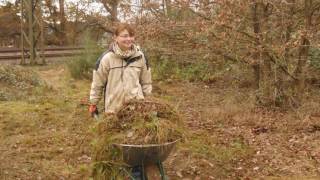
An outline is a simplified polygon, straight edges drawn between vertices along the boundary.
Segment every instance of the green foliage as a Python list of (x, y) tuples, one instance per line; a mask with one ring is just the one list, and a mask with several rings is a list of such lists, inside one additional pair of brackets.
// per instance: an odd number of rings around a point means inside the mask
[(9, 94), (4, 91), (0, 90), (0, 101), (7, 101), (11, 99), (13, 98), (9, 95), (11, 94)]
[(96, 57), (85, 55), (83, 56), (81, 56), (75, 57), (69, 60), (67, 64), (68, 66), (68, 68), (72, 77), (76, 79), (82, 79), (84, 78), (89, 79), (91, 76), (91, 71), (93, 67), (93, 64), (96, 59)]
[(89, 33), (86, 33), (85, 38), (83, 43), (85, 47), (83, 54), (79, 56), (73, 57), (67, 61), (67, 66), (69, 71), (71, 75), (74, 79), (91, 79), (92, 77), (92, 71), (94, 67), (97, 60), (102, 53), (103, 51), (95, 42), (90, 39), (90, 37)]
[(9, 86), (24, 90), (32, 87), (40, 86), (44, 84), (45, 84), (38, 76), (37, 74), (32, 71), (19, 66), (1, 65), (0, 68), (0, 82), (3, 83), (7, 84)]
[(317, 69), (319, 69), (320, 71), (320, 49), (318, 48), (311, 48), (309, 54), (309, 58), (311, 65)]
[(25, 96), (31, 97), (34, 95), (38, 95), (45, 91), (48, 88), (46, 83), (38, 76), (38, 74), (31, 70), (23, 67), (10, 65), (1, 65), (0, 68), (0, 87), (1, 85), (0, 94), (0, 101), (7, 101), (24, 99), (27, 97)]
[(114, 148), (111, 144), (111, 140), (107, 138), (103, 138), (98, 140), (101, 141), (97, 144), (96, 144), (94, 148), (96, 153), (95, 156), (95, 161), (93, 164), (93, 169), (92, 173), (93, 179), (102, 180), (109, 180), (124, 179), (129, 173), (128, 174), (129, 169), (126, 165), (126, 164), (122, 162), (122, 154), (118, 148)]
[(190, 81), (201, 81), (206, 82), (210, 81), (213, 77), (213, 73), (211, 72), (214, 72), (208, 65), (207, 63), (194, 63), (196, 64), (192, 64), (179, 68), (177, 71), (177, 75), (182, 79), (184, 79)]
[(215, 142), (209, 137), (195, 137), (197, 136), (190, 138), (186, 143), (186, 144), (192, 152), (193, 152), (197, 154), (202, 155), (212, 160), (223, 163), (227, 163), (231, 162), (236, 159), (240, 159), (251, 155), (252, 153), (252, 149), (242, 140), (237, 138), (232, 140), (234, 141), (222, 146), (221, 145), (217, 146), (217, 142)]
[(157, 80), (161, 80), (171, 78), (173, 78), (176, 73), (178, 66), (176, 62), (172, 60), (170, 60), (166, 58), (162, 59), (152, 59), (152, 71), (153, 79)]
[(214, 77), (215, 70), (211, 67), (207, 65), (209, 64), (204, 62), (200, 63), (195, 63), (184, 65), (179, 64), (175, 61), (171, 59), (161, 59), (159, 60), (153, 60), (152, 65), (153, 79), (157, 80), (174, 79), (180, 79), (190, 81), (197, 81), (210, 82), (215, 76)]

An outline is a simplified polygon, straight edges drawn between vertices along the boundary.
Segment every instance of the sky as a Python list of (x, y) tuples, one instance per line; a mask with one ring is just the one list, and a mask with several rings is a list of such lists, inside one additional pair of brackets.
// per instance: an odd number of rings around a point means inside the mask
[[(101, 7), (103, 10), (103, 7), (101, 3), (93, 2), (94, 3), (89, 3), (91, 4), (84, 7), (83, 8), (87, 9), (89, 13), (90, 12), (101, 12)], [(84, 0), (65, 0), (65, 4), (71, 3), (84, 2)], [(17, 0), (0, 0), (0, 5), (3, 5), (7, 3), (5, 2), (9, 2), (13, 3)], [(53, 0), (57, 6), (58, 7), (59, 7), (58, 4), (58, 0)]]
[[(86, 11), (88, 14), (93, 13), (99, 13), (106, 16), (109, 14), (104, 8), (102, 4), (101, 3), (93, 2), (92, 1), (94, 0), (65, 0), (65, 6), (66, 14), (68, 11), (68, 4), (72, 3), (73, 4), (77, 4), (78, 2), (80, 4), (80, 9)], [(0, 0), (0, 5), (3, 5), (7, 3), (5, 2), (9, 2), (13, 3), (17, 0)], [(132, 5), (135, 5), (132, 7), (135, 7), (138, 3), (139, 5), (140, 0), (131, 0)], [(126, 19), (123, 14), (119, 14), (119, 16), (118, 18), (123, 20)], [(58, 0), (53, 0), (58, 8), (59, 8), (58, 4)], [(137, 12), (138, 11), (137, 8), (132, 9)], [(89, 1), (91, 2), (86, 4), (83, 2), (87, 2)]]

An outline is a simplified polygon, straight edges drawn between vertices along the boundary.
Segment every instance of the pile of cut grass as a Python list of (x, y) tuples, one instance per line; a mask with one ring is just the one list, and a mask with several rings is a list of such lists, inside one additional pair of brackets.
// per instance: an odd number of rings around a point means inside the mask
[(150, 100), (133, 100), (123, 105), (123, 108), (114, 115), (106, 117), (96, 125), (97, 136), (94, 145), (95, 161), (93, 171), (93, 177), (96, 179), (120, 179), (129, 176), (130, 167), (123, 162), (123, 157), (119, 149), (114, 146), (114, 144), (146, 145), (149, 144), (160, 144), (172, 142), (183, 137), (183, 130), (180, 115), (169, 105), (156, 99)]

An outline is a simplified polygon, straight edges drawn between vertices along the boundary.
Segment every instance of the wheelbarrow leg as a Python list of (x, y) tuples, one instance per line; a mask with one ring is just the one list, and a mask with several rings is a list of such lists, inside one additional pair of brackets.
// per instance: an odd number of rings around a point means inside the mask
[(142, 164), (142, 180), (148, 180), (146, 173), (144, 164)]
[(152, 165), (144, 168), (145, 179), (148, 180), (148, 179), (152, 180), (156, 179), (157, 180), (167, 180), (162, 162), (158, 162), (158, 163)]
[(158, 165), (157, 163), (161, 177), (162, 180), (167, 180), (164, 169), (162, 162), (158, 162)]

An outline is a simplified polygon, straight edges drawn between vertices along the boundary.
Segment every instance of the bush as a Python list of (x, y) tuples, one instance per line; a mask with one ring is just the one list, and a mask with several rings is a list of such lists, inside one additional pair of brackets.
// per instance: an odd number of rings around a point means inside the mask
[(36, 73), (32, 71), (19, 66), (1, 65), (0, 68), (0, 83), (4, 83), (12, 87), (23, 90), (38, 86), (45, 84)]
[(6, 65), (0, 65), (0, 101), (7, 101), (25, 99), (27, 95), (28, 96), (36, 94), (35, 90), (43, 88), (47, 88), (47, 85), (45, 81), (40, 78), (38, 74), (31, 70), (20, 66)]
[(309, 54), (309, 59), (312, 67), (314, 67), (319, 70), (320, 70), (320, 49), (318, 48), (311, 48)]
[(153, 79), (157, 80), (174, 79), (178, 79), (185, 80), (193, 82), (196, 81), (211, 82), (213, 78), (217, 75), (214, 73), (216, 73), (215, 69), (209, 66), (208, 63), (202, 62), (203, 63), (182, 64), (178, 64), (178, 62), (174, 60), (166, 58), (160, 58), (156, 59), (151, 59), (152, 65), (152, 67)]
[(97, 60), (104, 50), (96, 44), (97, 43), (91, 40), (89, 35), (85, 35), (85, 39), (83, 43), (84, 43), (85, 48), (83, 53), (79, 56), (73, 57), (67, 61), (67, 66), (72, 78), (77, 79), (81, 79), (85, 78), (86, 79), (91, 79), (92, 77), (92, 71), (94, 67)]
[(67, 62), (68, 69), (70, 73), (72, 78), (77, 79), (81, 79), (85, 78), (86, 79), (90, 79), (92, 76), (92, 72), (95, 63), (98, 58), (98, 55), (86, 54), (82, 55), (84, 56), (80, 56), (74, 57)]
[(214, 77), (213, 72), (214, 74), (214, 70), (209, 67), (207, 63), (196, 63), (194, 64), (190, 64), (182, 67), (178, 69), (177, 75), (182, 79), (183, 79), (194, 82), (194, 81), (198, 81), (209, 82)]
[(177, 63), (175, 61), (165, 58), (158, 58), (154, 59), (151, 59), (152, 67), (152, 73), (153, 79), (158, 80), (162, 80), (170, 78), (173, 78), (176, 74), (178, 67)]

